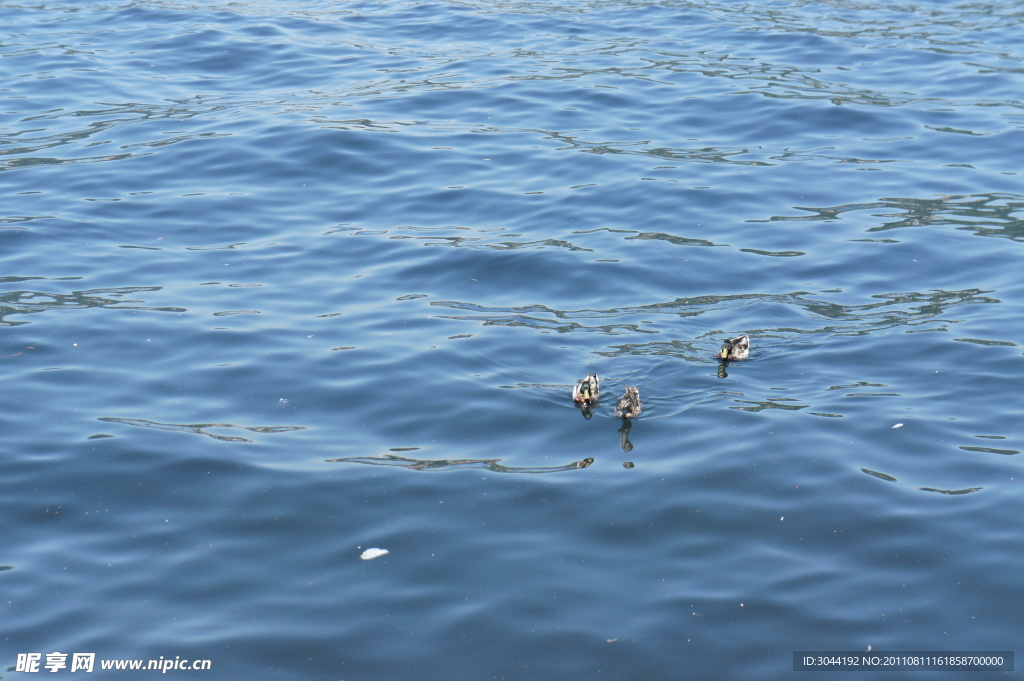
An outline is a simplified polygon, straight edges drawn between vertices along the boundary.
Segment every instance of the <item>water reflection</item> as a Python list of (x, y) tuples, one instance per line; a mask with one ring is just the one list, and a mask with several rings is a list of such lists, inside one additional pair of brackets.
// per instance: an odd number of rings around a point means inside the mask
[(378, 456), (358, 456), (327, 459), (326, 462), (353, 463), (369, 465), (396, 466), (421, 471), (445, 471), (480, 468), (499, 473), (514, 473), (537, 474), (569, 471), (588, 467), (594, 463), (594, 458), (589, 458), (555, 466), (528, 467), (510, 466), (501, 463), (502, 459), (498, 458), (468, 459), (418, 459), (390, 454)]
[(872, 233), (927, 226), (952, 226), (956, 229), (967, 230), (979, 236), (993, 236), (1024, 242), (1024, 196), (1013, 194), (993, 193), (973, 195), (954, 195), (933, 199), (907, 198), (886, 198), (876, 202), (845, 204), (828, 207), (813, 207), (793, 206), (797, 211), (805, 211), (808, 215), (786, 216), (774, 216), (767, 220), (754, 220), (750, 222), (791, 221), (827, 222), (839, 219), (846, 213), (872, 211), (871, 218), (889, 218), (881, 224), (868, 228), (866, 232)]
[(780, 404), (784, 401), (800, 402), (793, 398), (776, 398), (771, 400), (745, 400), (737, 399), (734, 401), (748, 406), (732, 406), (728, 408), (746, 411), (757, 412), (769, 409), (792, 410), (800, 410), (811, 406), (806, 404)]
[(1004, 456), (1013, 456), (1021, 453), (1020, 450), (1010, 449), (1003, 449), (987, 447), (972, 446), (968, 446), (960, 446), (959, 449), (966, 451), (999, 455)]
[[(948, 495), (963, 495), (973, 493), (985, 489), (982, 487), (973, 487), (958, 489), (943, 489), (931, 487), (918, 487), (917, 489), (921, 491), (932, 492)], [(861, 468), (861, 471), (871, 476), (887, 482), (899, 483), (899, 480), (893, 476), (866, 468)]]
[[(151, 151), (94, 155), (84, 154), (84, 150), (95, 146), (93, 139), (124, 135), (115, 129), (127, 127), (140, 128), (153, 121), (183, 121), (193, 117), (214, 115), (226, 108), (226, 104), (205, 100), (201, 95), (191, 98), (157, 104), (130, 103), (103, 108), (73, 111), (63, 109), (27, 117), (23, 121), (33, 123), (35, 129), (27, 128), (19, 131), (17, 147), (5, 149), (4, 155), (14, 156), (9, 160), (0, 160), (0, 168), (18, 168), (30, 166), (117, 161), (148, 155)], [(205, 131), (192, 134), (160, 135), (146, 141), (120, 145), (120, 149), (148, 149), (201, 138), (218, 137), (229, 134)], [(59, 149), (60, 156), (42, 155), (43, 151)], [(46, 124), (53, 127), (53, 132), (47, 132)], [(41, 128), (45, 134), (37, 134)]]
[(919, 490), (923, 491), (934, 492), (947, 495), (960, 495), (969, 494), (984, 489), (981, 487), (974, 487), (954, 490), (933, 488), (929, 487), (920, 487)]
[(306, 430), (304, 426), (255, 426), (249, 427), (226, 423), (211, 423), (189, 424), (164, 423), (143, 419), (137, 419), (110, 417), (101, 417), (97, 420), (108, 422), (159, 430), (166, 430), (197, 434), (223, 441), (240, 442), (253, 442), (249, 438), (217, 434), (208, 430), (212, 428), (225, 429), (236, 429), (259, 433), (273, 433)]
[(632, 451), (634, 446), (629, 437), (630, 430), (632, 429), (632, 421), (628, 418), (622, 418), (622, 424), (618, 431), (620, 434), (620, 446), (624, 452), (628, 452)]
[(142, 292), (161, 291), (161, 286), (137, 287), (101, 288), (65, 293), (54, 293), (42, 291), (17, 291), (0, 294), (0, 325), (11, 326), (30, 323), (25, 321), (13, 321), (6, 318), (11, 315), (25, 314), (57, 310), (80, 309), (102, 307), (114, 309), (126, 309), (177, 312), (186, 312), (187, 308), (148, 306), (137, 305), (143, 300), (122, 297)]
[(452, 301), (434, 301), (429, 304), (436, 306), (468, 311), (475, 314), (451, 315), (437, 315), (438, 318), (444, 319), (481, 322), (485, 326), (525, 326), (540, 330), (551, 330), (564, 333), (579, 331), (611, 334), (634, 333), (657, 333), (657, 331), (645, 329), (639, 324), (610, 323), (599, 325), (589, 325), (570, 320), (577, 318), (591, 318), (605, 314), (609, 316), (617, 316), (616, 311), (595, 311), (591, 310), (563, 311), (543, 305), (533, 305), (510, 307), (490, 307), (468, 302)]
[[(540, 331), (579, 332), (619, 335), (630, 333), (657, 334), (664, 333), (662, 316), (693, 318), (753, 305), (781, 306), (799, 311), (785, 328), (751, 329), (751, 335), (765, 336), (778, 335), (788, 338), (799, 335), (866, 335), (877, 331), (901, 327), (912, 327), (916, 330), (948, 330), (949, 326), (960, 321), (951, 311), (966, 305), (997, 304), (1002, 300), (988, 295), (993, 291), (972, 288), (957, 290), (937, 289), (925, 292), (907, 291), (877, 293), (867, 303), (847, 304), (823, 295), (834, 291), (824, 291), (814, 294), (804, 291), (776, 294), (749, 293), (719, 296), (696, 296), (643, 305), (602, 309), (560, 309), (545, 305), (504, 306), (498, 307), (453, 300), (432, 301), (429, 305), (458, 311), (462, 314), (438, 314), (437, 318), (478, 323), (485, 326), (529, 327)], [(712, 354), (710, 337), (723, 332), (713, 327), (692, 341), (679, 339), (626, 344), (595, 353), (600, 355), (645, 354), (680, 356), (689, 359), (705, 359)], [(826, 323), (799, 323), (801, 319), (810, 322), (820, 320)], [(636, 316), (636, 321), (622, 320)]]
[[(824, 206), (792, 206), (799, 214), (747, 219), (748, 223), (795, 222), (827, 223), (846, 218), (864, 221), (863, 235), (848, 240), (899, 243), (898, 239), (876, 237), (878, 233), (910, 228), (951, 226), (980, 236), (997, 237), (1020, 241), (1024, 240), (1024, 195), (991, 192), (990, 194), (952, 195), (936, 198), (888, 197), (873, 201)], [(625, 227), (606, 227), (572, 230), (557, 235), (529, 236), (502, 227), (455, 225), (436, 226), (420, 225), (403, 225), (380, 229), (369, 229), (354, 225), (338, 225), (326, 233), (342, 233), (355, 237), (384, 237), (397, 240), (410, 240), (426, 246), (443, 246), (500, 251), (561, 249), (580, 253), (603, 252), (606, 248), (595, 246), (613, 235), (627, 241), (656, 241), (686, 248), (730, 248), (731, 244), (708, 238), (705, 234), (645, 230)], [(808, 252), (798, 249), (766, 249), (736, 245), (736, 251), (781, 258), (804, 257)], [(858, 214), (868, 210), (868, 218)]]

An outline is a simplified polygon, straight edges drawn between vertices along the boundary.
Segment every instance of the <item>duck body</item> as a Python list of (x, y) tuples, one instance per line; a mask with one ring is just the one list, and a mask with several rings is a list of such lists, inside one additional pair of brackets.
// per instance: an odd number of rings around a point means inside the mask
[(600, 389), (598, 376), (594, 373), (589, 373), (586, 378), (577, 383), (572, 392), (572, 399), (577, 405), (585, 407), (591, 407), (598, 401)]
[(749, 358), (750, 345), (749, 338), (746, 334), (724, 341), (721, 349), (718, 354), (718, 358), (722, 360), (739, 360)]
[(642, 407), (639, 396), (639, 392), (637, 387), (626, 387), (626, 392), (617, 404), (614, 415), (627, 419), (638, 416), (642, 411)]

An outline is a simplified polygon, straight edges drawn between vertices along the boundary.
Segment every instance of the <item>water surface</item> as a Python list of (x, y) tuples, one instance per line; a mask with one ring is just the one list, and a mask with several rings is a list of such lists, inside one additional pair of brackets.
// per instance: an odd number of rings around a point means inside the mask
[[(1021, 406), (1024, 198), (1019, 171), (1024, 84), (1018, 8), (960, 3), (463, 2), (117, 2), (4, 6), (0, 239), (2, 568), (5, 668), (12, 679), (18, 652), (95, 652), (98, 658), (207, 658), (219, 679), (680, 679), (788, 679), (794, 650), (1013, 650), (1020, 630)], [(602, 376), (603, 398), (588, 420), (569, 400), (571, 385), (592, 370)], [(753, 342), (752, 358), (723, 366), (713, 358), (723, 338), (743, 333)], [(644, 414), (626, 424), (611, 413), (626, 384), (640, 387)], [(391, 553), (362, 561), (371, 546)]]

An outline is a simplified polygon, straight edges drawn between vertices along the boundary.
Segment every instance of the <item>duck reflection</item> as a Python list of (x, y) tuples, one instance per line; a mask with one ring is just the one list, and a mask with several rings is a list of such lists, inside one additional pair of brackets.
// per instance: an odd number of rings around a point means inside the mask
[(632, 421), (628, 418), (622, 418), (622, 424), (618, 431), (620, 435), (620, 446), (624, 452), (629, 452), (633, 450), (633, 444), (629, 438), (629, 433), (632, 427)]

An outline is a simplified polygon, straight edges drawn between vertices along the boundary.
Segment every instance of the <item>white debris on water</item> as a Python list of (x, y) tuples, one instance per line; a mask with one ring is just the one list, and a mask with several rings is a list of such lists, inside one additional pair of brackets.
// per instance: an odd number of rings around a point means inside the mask
[(371, 560), (388, 554), (390, 552), (388, 550), (379, 548), (368, 548), (362, 552), (360, 558), (363, 560)]
[(891, 427), (894, 428), (899, 428), (903, 426), (905, 424), (901, 423), (898, 423)]

